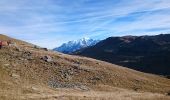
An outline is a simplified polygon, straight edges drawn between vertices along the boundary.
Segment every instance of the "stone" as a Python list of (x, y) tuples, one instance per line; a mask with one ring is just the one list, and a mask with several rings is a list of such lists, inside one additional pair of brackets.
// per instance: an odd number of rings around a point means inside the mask
[(52, 57), (51, 57), (47, 55), (47, 56), (42, 57), (43, 60), (47, 62), (52, 62), (53, 61)]
[(170, 96), (170, 91), (166, 94), (169, 96)]
[(42, 48), (43, 50), (48, 51), (48, 49), (46, 48)]
[(9, 43), (9, 47), (10, 46), (16, 47), (18, 45), (15, 43)]
[(11, 64), (4, 64), (4, 66), (9, 66)]
[(21, 76), (14, 73), (13, 72), (11, 76), (16, 79), (19, 79), (20, 77)]
[(35, 50), (36, 49), (39, 49), (42, 48), (36, 45), (34, 45)]
[(52, 80), (48, 82), (48, 85), (53, 88), (73, 88), (81, 90), (86, 91), (90, 90), (90, 88), (82, 84), (78, 83), (73, 83), (61, 82), (54, 80)]
[(21, 47), (20, 49), (17, 45), (16, 47), (16, 50), (19, 52), (23, 51), (21, 49)]

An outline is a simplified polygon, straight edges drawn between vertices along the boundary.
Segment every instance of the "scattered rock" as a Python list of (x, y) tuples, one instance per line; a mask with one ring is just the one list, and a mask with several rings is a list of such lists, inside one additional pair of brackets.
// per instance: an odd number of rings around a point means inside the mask
[(85, 91), (91, 90), (86, 86), (84, 85), (77, 85), (79, 86), (75, 86), (75, 88)]
[(52, 57), (51, 57), (47, 55), (47, 56), (42, 57), (41, 59), (47, 62), (52, 62), (53, 61)]
[(60, 72), (62, 76), (60, 76), (64, 79), (70, 80), (72, 76), (74, 73), (75, 72), (71, 69), (67, 69), (69, 70), (61, 70)]
[(79, 65), (77, 66), (72, 66), (73, 69), (77, 72), (82, 72), (82, 71), (86, 72), (90, 72), (90, 69), (83, 68)]
[(83, 64), (79, 61), (75, 62), (78, 64)]
[(10, 69), (10, 64), (4, 64), (4, 66), (2, 66), (2, 68), (8, 71), (10, 70), (9, 67)]
[(4, 66), (9, 66), (11, 64), (4, 64)]
[(16, 50), (20, 52), (23, 51), (18, 47), (16, 47)]
[(39, 49), (42, 48), (36, 45), (34, 45), (35, 50), (36, 49)]
[(33, 86), (34, 87), (31, 87), (32, 90), (37, 91), (38, 91), (38, 88)]
[(22, 58), (20, 58), (18, 59), (23, 61), (25, 59)]
[(27, 60), (32, 60), (33, 59), (32, 54), (31, 52), (24, 52), (22, 56), (24, 57), (22, 58), (25, 58)]
[(97, 76), (90, 79), (93, 80), (97, 81), (101, 80), (101, 78)]
[(16, 50), (17, 51), (21, 52), (22, 50), (16, 43), (12, 42), (10, 42), (8, 46), (10, 47), (14, 47)]
[(169, 96), (170, 96), (170, 91), (166, 94)]
[(11, 76), (16, 79), (19, 79), (20, 77), (21, 76), (14, 73), (13, 72)]
[(134, 87), (134, 91), (138, 91), (140, 88), (138, 87)]
[(17, 47), (17, 44), (13, 42), (9, 43), (9, 46)]
[(98, 62), (95, 63), (98, 65), (100, 65), (100, 63)]
[(42, 48), (43, 50), (48, 51), (48, 49), (46, 48)]
[(47, 48), (43, 48), (39, 46), (35, 45), (32, 47), (36, 49), (41, 49), (47, 51), (49, 50)]
[(79, 66), (75, 66), (77, 65), (74, 66), (70, 66), (72, 67), (64, 70), (62, 68), (59, 72), (61, 73), (61, 77), (64, 79), (70, 80), (71, 78), (72, 80), (72, 76), (77, 75), (80, 73), (85, 72), (90, 72), (90, 70), (88, 69), (82, 68)]

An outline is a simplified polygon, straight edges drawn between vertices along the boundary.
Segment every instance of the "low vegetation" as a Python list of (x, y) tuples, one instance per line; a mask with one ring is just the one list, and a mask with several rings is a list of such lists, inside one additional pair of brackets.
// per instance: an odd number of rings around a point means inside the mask
[(65, 100), (75, 100), (79, 99), (84, 100), (111, 100), (115, 99), (120, 100), (132, 99), (147, 100), (156, 100), (169, 99), (168, 94), (170, 90), (170, 80), (159, 76), (144, 73), (133, 70), (119, 66), (105, 62), (89, 58), (69, 55), (67, 55), (39, 48), (35, 48), (35, 46), (18, 40), (14, 40), (5, 36), (0, 35), (0, 39), (3, 38), (13, 40), (17, 46), (6, 46), (0, 49), (0, 98), (3, 100)]

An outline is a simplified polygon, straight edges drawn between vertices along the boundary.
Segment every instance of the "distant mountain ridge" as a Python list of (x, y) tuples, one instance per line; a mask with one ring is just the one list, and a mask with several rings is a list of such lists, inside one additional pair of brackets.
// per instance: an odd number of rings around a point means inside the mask
[(74, 54), (93, 58), (109, 62), (115, 64), (116, 64), (130, 68), (140, 71), (157, 74), (162, 75), (170, 76), (170, 34), (159, 34), (161, 35), (149, 36), (132, 36), (114, 37), (110, 37), (102, 41), (101, 41), (94, 46), (93, 46), (83, 49), (76, 51)]
[(83, 38), (78, 40), (72, 41), (70, 41), (61, 45), (62, 46), (52, 49), (55, 51), (62, 52), (63, 53), (70, 54), (80, 49), (95, 45), (95, 44), (99, 42), (99, 40), (96, 40), (88, 38)]

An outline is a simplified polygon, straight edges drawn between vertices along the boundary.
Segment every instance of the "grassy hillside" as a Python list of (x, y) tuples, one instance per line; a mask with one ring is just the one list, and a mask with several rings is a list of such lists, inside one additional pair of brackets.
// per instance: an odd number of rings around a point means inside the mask
[[(122, 99), (141, 99), (152, 99), (154, 100), (169, 99), (168, 93), (170, 92), (170, 80), (159, 76), (143, 73), (119, 66), (105, 62), (89, 58), (76, 56), (67, 55), (42, 49), (21, 41), (6, 37), (1, 35), (0, 38), (10, 40), (16, 41), (16, 46), (7, 46), (0, 49), (0, 97), (3, 100), (54, 100), (54, 99), (59, 100), (74, 100), (78, 99), (91, 100), (97, 99), (106, 100), (112, 100), (113, 98)], [(45, 58), (51, 59), (47, 61)]]

